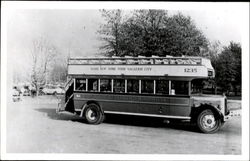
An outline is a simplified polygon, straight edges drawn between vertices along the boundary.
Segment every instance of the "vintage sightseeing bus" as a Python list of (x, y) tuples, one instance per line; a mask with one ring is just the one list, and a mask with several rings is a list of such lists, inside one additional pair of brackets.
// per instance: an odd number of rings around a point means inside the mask
[(215, 73), (209, 59), (198, 57), (173, 57), (169, 56), (163, 57), (154, 56), (150, 57), (145, 57), (141, 56), (135, 57), (126, 56), (124, 57), (107, 57), (85, 58), (70, 58), (68, 61), (68, 81), (65, 87), (65, 95), (58, 107), (57, 112), (64, 111), (71, 112), (85, 118), (88, 123), (93, 124), (100, 124), (104, 119), (104, 114), (136, 115), (140, 116), (157, 117), (168, 119), (174, 119), (189, 120), (196, 123), (201, 132), (208, 133), (213, 133), (217, 131), (229, 117), (229, 111), (227, 107), (227, 97), (220, 95), (204, 95), (200, 93), (199, 87), (194, 83), (198, 80), (214, 77)]

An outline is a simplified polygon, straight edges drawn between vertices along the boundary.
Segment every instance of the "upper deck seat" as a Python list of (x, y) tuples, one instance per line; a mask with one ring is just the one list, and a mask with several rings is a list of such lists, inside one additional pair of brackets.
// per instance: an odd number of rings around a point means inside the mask
[(116, 59), (112, 59), (115, 61), (112, 63), (117, 64), (126, 64), (126, 61), (122, 58), (117, 56), (113, 56), (111, 57)]
[(186, 64), (186, 60), (184, 59), (176, 59), (177, 64)]
[(102, 63), (105, 64), (113, 64), (112, 60), (108, 59), (105, 59), (100, 61), (104, 62)]
[(91, 64), (101, 64), (101, 61), (96, 59), (92, 59), (94, 60), (89, 60), (88, 63)]
[(152, 55), (152, 58), (154, 58), (154, 63), (157, 64), (164, 64), (164, 63), (163, 59), (158, 56)]
[(139, 64), (153, 64), (153, 60), (144, 56), (138, 56), (138, 58), (142, 58), (144, 59), (139, 59)]
[(128, 59), (126, 59), (127, 64), (139, 64), (139, 63), (138, 59), (134, 59), (134, 57), (130, 56), (126, 56), (124, 57)]
[(174, 56), (166, 55), (166, 58), (162, 61), (164, 61), (164, 64), (176, 64), (175, 58), (174, 60), (173, 57)]
[(191, 64), (194, 64), (200, 65), (201, 64), (201, 60), (196, 58), (193, 58), (189, 60), (193, 63)]

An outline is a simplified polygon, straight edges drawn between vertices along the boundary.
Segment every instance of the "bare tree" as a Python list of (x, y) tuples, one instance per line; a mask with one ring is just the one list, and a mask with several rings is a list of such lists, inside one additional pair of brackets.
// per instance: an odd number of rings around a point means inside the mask
[(40, 86), (47, 83), (47, 77), (48, 67), (50, 64), (50, 63), (54, 58), (57, 53), (57, 51), (55, 47), (48, 41), (44, 38), (43, 37), (33, 40), (32, 45), (31, 52), (32, 64), (32, 68), (31, 81), (32, 85), (34, 85), (36, 92), (37, 96), (38, 95)]
[[(49, 80), (53, 81), (54, 82), (63, 83), (61, 82), (66, 82), (67, 76), (67, 64), (68, 62), (67, 57), (66, 57), (62, 55), (58, 55), (56, 58), (56, 59), (57, 60), (52, 63), (51, 64), (52, 68), (49, 73)], [(61, 63), (58, 63), (59, 62)]]
[(107, 54), (107, 55), (111, 56), (112, 55), (120, 55), (121, 51), (122, 39), (122, 33), (121, 29), (123, 21), (122, 12), (120, 9), (112, 10), (103, 10), (105, 9), (99, 11), (101, 12), (103, 18), (104, 18), (106, 23), (100, 26), (100, 29), (96, 32), (100, 34), (100, 39), (104, 41), (105, 43), (100, 48), (100, 49), (108, 51)]

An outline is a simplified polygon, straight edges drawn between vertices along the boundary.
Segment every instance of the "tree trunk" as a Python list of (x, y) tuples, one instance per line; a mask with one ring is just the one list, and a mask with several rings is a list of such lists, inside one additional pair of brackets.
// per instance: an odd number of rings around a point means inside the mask
[(36, 91), (36, 95), (38, 98), (39, 93), (39, 89), (37, 87)]

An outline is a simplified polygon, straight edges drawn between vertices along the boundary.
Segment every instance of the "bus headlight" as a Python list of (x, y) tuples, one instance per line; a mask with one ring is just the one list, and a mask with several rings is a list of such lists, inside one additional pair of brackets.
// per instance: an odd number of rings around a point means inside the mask
[(208, 76), (211, 77), (213, 76), (213, 71), (208, 71)]

